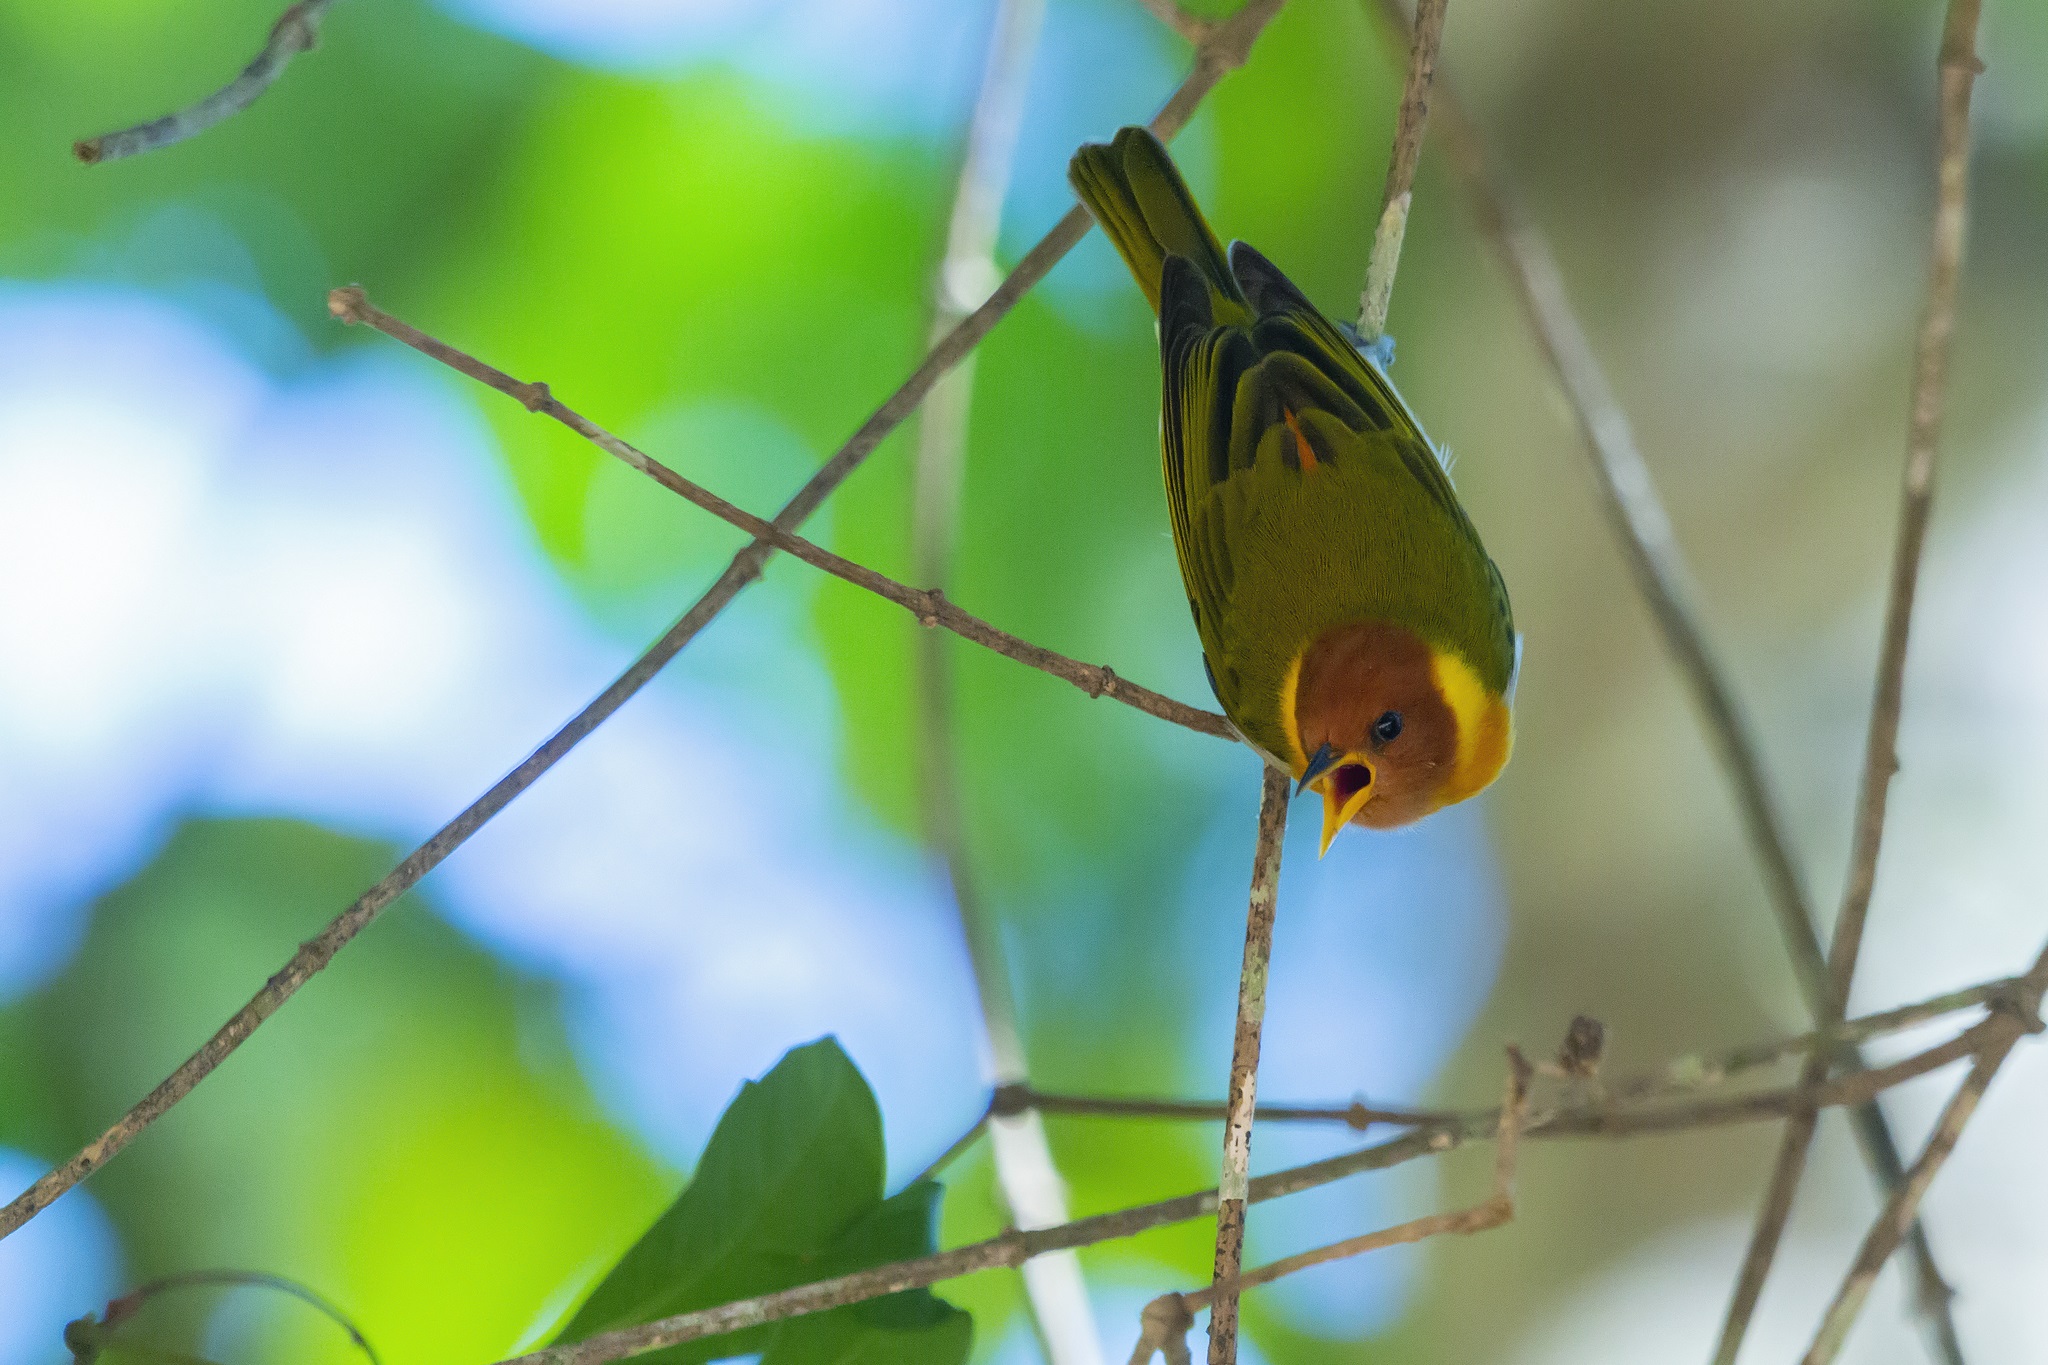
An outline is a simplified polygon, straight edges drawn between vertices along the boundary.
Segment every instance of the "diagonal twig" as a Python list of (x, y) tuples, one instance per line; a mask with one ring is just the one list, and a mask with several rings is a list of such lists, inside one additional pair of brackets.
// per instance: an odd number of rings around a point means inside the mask
[[(925, 631), (912, 642), (918, 791), (926, 840), (946, 875), (968, 953), (994, 1083), (998, 1086), (1027, 1082), (1029, 1070), (1007, 954), (970, 861), (956, 735), (957, 693), (948, 639)], [(997, 277), (995, 250), (1046, 0), (1000, 0), (978, 96), (971, 116), (943, 254), (937, 269), (931, 337), (940, 337), (973, 309)], [(935, 387), (919, 415), (912, 484), (911, 555), (914, 578), (939, 592), (951, 578), (976, 365), (972, 353)], [(996, 1183), (1013, 1222), (1024, 1229), (1053, 1226), (1069, 1221), (1067, 1191), (1039, 1114), (1027, 1110), (985, 1116)], [(1066, 1249), (1026, 1262), (1021, 1269), (1026, 1305), (1050, 1365), (1103, 1365), (1101, 1342), (1077, 1253)]]
[[(1555, 257), (1510, 180), (1489, 153), (1476, 126), (1461, 108), (1448, 81), (1438, 80), (1439, 125), (1454, 172), (1463, 183), (1479, 226), (1497, 252), (1581, 429), (1607, 514), (1623, 546), (1633, 577), (1704, 720), (1709, 739), (1733, 786), (1738, 814), (1757, 859), (1797, 984), (1816, 1023), (1828, 1017), (1829, 973), (1809, 900), (1795, 863), (1789, 832), (1765, 773), (1756, 737), (1704, 630), (1690, 575), (1634, 435), (1568, 298)], [(1919, 1284), (1918, 1309), (1946, 1365), (1962, 1365), (1945, 1284), (1923, 1227), (1916, 1224), (1910, 1239)], [(1851, 1115), (1858, 1143), (1873, 1178), (1888, 1195), (1904, 1178), (1903, 1161), (1884, 1113), (1873, 1104)], [(1837, 1068), (1852, 1069), (1864, 1064), (1855, 1047), (1844, 1044), (1831, 1059)], [(1381, 13), (1397, 30), (1407, 23), (1397, 0), (1378, 0)]]
[(2044, 949), (2025, 981), (2034, 1001), (2031, 1008), (2008, 1006), (1985, 1025), (1991, 1037), (1935, 1125), (1921, 1155), (1870, 1228), (1856, 1258), (1825, 1315), (1802, 1365), (1830, 1365), (1839, 1353), (1877, 1277), (1913, 1221), (1919, 1203), (1955, 1146), (2000, 1066), (2023, 1036), (2042, 1029), (2038, 1003), (2043, 989), (2048, 987), (2048, 949)]
[[(1904, 670), (1919, 569), (1926, 538), (1967, 221), (1969, 103), (1980, 66), (1974, 50), (1981, 0), (1949, 0), (1939, 61), (1940, 105), (1937, 158), (1938, 188), (1925, 307), (1916, 341), (1909, 428), (1897, 538), (1858, 798), (1849, 871), (1829, 950), (1829, 992), (1823, 1028), (1844, 1017), (1875, 883), (1891, 781), (1898, 768), (1896, 745), (1903, 704)], [(1818, 1116), (1801, 1109), (1786, 1126), (1764, 1201), (1735, 1286), (1715, 1358), (1717, 1365), (1733, 1365), (1773, 1261), (1803, 1174)], [(1829, 1058), (1816, 1051), (1807, 1062), (1801, 1081), (1810, 1087), (1824, 1078)], [(1915, 1209), (1910, 1179), (1889, 1192), (1888, 1207)], [(1946, 1287), (1923, 1274), (1921, 1299), (1946, 1298)], [(1950, 1324), (1944, 1347), (1957, 1358), (1961, 1351)]]
[(300, 0), (286, 9), (274, 23), (265, 46), (240, 74), (222, 88), (190, 106), (146, 123), (75, 142), (72, 150), (77, 160), (89, 165), (144, 153), (195, 137), (247, 108), (271, 86), (294, 57), (316, 46), (322, 16), (335, 0)]
[(1080, 662), (1012, 635), (961, 609), (937, 589), (914, 589), (820, 546), (740, 508), (602, 428), (555, 398), (546, 383), (521, 381), (375, 306), (359, 286), (346, 286), (330, 292), (329, 312), (346, 323), (369, 326), (558, 422), (686, 500), (779, 551), (905, 608), (927, 627), (939, 627), (1076, 686), (1093, 697), (1109, 697), (1152, 716), (1216, 738), (1236, 739), (1236, 733), (1222, 715), (1191, 707), (1126, 680), (1109, 667)]
[[(0, 1210), (0, 1239), (10, 1234), (102, 1165), (194, 1089), (366, 926), (599, 726), (639, 690), (759, 575), (775, 546), (759, 538), (742, 549), (694, 605), (610, 686), (489, 790), (405, 858), (396, 868), (303, 945), (259, 991), (172, 1073), (104, 1132)], [(939, 377), (957, 363), (1084, 235), (1090, 222), (1086, 210), (1076, 205), (1017, 264), (989, 298), (946, 337), (777, 514), (775, 528), (793, 532), (913, 412)], [(1153, 120), (1152, 128), (1163, 138), (1179, 132), (1211, 89), (1247, 59), (1252, 43), (1286, 0), (1249, 0), (1214, 31), (1197, 52), (1194, 69)]]

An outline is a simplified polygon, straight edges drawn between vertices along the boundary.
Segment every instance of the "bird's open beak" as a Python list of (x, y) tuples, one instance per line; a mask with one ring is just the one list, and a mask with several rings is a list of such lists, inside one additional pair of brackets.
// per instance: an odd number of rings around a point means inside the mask
[[(1371, 799), (1375, 790), (1376, 771), (1368, 760), (1356, 753), (1331, 757), (1311, 779), (1324, 801), (1324, 820), (1318, 857), (1326, 854), (1338, 831), (1351, 822)], [(1324, 758), (1320, 750), (1316, 758)]]
[(1342, 759), (1342, 755), (1328, 743), (1324, 743), (1309, 760), (1296, 785), (1295, 792), (1296, 796), (1313, 785)]

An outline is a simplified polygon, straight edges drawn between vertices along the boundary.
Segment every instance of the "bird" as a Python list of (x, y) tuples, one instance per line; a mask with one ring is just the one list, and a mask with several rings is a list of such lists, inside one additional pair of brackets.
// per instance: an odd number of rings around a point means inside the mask
[(1143, 127), (1123, 127), (1110, 143), (1082, 145), (1068, 167), (1072, 187), (1124, 259), (1157, 316), (1162, 373), (1161, 463), (1174, 545), (1212, 691), (1241, 739), (1323, 801), (1322, 854), (1345, 826), (1401, 827), (1487, 788), (1507, 764), (1514, 738), (1512, 699), (1521, 649), (1504, 580), (1457, 496), (1441, 455), (1383, 370), (1261, 253), (1240, 240), (1222, 247), (1161, 141)]

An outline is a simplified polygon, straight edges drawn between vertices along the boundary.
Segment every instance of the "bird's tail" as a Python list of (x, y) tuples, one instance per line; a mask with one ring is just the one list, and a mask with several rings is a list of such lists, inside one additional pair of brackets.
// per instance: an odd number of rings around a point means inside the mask
[(1079, 196), (1123, 256), (1156, 313), (1160, 306), (1164, 264), (1167, 256), (1181, 256), (1195, 266), (1216, 296), (1242, 305), (1243, 297), (1232, 275), (1223, 248), (1201, 214), (1166, 149), (1148, 129), (1133, 126), (1121, 129), (1109, 145), (1085, 144), (1070, 161), (1069, 179)]

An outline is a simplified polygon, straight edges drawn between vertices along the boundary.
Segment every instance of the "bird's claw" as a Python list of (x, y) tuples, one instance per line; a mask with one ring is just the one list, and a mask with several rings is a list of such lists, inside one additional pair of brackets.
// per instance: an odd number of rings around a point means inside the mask
[(1349, 342), (1366, 358), (1382, 371), (1390, 369), (1395, 360), (1395, 342), (1393, 336), (1384, 334), (1369, 343), (1362, 339), (1355, 324), (1348, 321), (1338, 321), (1336, 325)]

